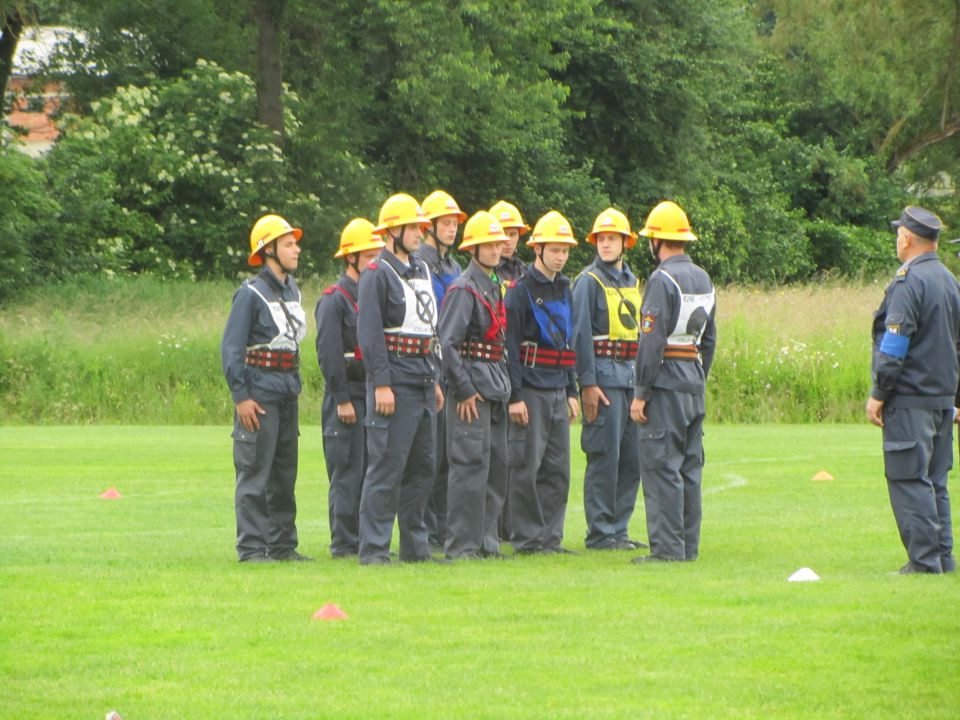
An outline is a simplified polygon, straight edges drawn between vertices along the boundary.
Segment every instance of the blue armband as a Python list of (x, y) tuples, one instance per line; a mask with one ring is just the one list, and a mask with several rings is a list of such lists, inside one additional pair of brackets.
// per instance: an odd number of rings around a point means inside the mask
[(880, 344), (879, 351), (883, 353), (899, 359), (902, 359), (906, 357), (910, 343), (910, 338), (906, 336), (885, 331)]

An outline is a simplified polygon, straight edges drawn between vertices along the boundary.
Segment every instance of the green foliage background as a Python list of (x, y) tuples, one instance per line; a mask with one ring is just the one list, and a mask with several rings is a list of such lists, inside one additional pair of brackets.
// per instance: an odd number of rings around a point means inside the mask
[[(439, 187), (449, 190), (470, 213), (505, 197), (519, 206), (530, 223), (550, 208), (560, 209), (583, 238), (599, 211), (612, 203), (640, 225), (650, 208), (663, 197), (681, 201), (701, 238), (699, 258), (719, 283), (785, 283), (832, 275), (871, 276), (886, 267), (890, 220), (907, 201), (931, 204), (948, 220), (958, 209), (952, 186), (960, 170), (958, 40), (945, 18), (960, 19), (952, 2), (845, 3), (838, 0), (446, 0), (435, 4), (400, 0), (282, 1), (285, 131), (282, 143), (256, 121), (256, 0), (158, 0), (153, 3), (2, 0), (0, 6), (26, 8), (36, 22), (60, 22), (82, 29), (88, 38), (60, 49), (76, 68), (66, 80), (76, 101), (55, 151), (28, 170), (20, 157), (0, 151), (0, 177), (14, 177), (10, 197), (0, 201), (0, 227), (15, 229), (1, 240), (13, 264), (0, 286), (0, 301), (25, 280), (59, 279), (76, 273), (130, 272), (192, 278), (234, 278), (242, 270), (248, 227), (265, 210), (280, 212), (306, 229), (307, 275), (329, 274), (339, 231), (353, 215), (375, 218), (384, 197), (401, 190), (422, 197)], [(925, 53), (888, 41), (907, 20), (925, 37)], [(592, 251), (582, 244), (572, 262), (582, 266)], [(650, 270), (649, 258), (637, 256), (638, 271)]]
[[(229, 423), (234, 409), (219, 365), (219, 342), (236, 285), (230, 281), (163, 280), (155, 277), (113, 278), (99, 276), (31, 290), (8, 306), (0, 319), (0, 425), (35, 423), (193, 425)], [(707, 409), (712, 423), (862, 422), (864, 400), (869, 390), (870, 318), (883, 293), (883, 284), (831, 282), (777, 289), (724, 287), (718, 294), (719, 351), (708, 384)], [(304, 389), (300, 399), (300, 415), (303, 423), (319, 422), (324, 383), (313, 353), (316, 329), (312, 319), (301, 363)], [(301, 283), (306, 311), (311, 314), (324, 286), (322, 281)]]

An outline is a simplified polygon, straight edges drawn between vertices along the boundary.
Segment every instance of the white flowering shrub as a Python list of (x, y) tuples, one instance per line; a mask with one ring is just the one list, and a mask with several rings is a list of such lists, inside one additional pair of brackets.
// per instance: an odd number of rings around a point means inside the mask
[[(311, 204), (309, 196), (300, 197), (287, 179), (290, 172), (271, 131), (255, 122), (257, 98), (253, 79), (241, 73), (228, 72), (202, 59), (182, 78), (145, 87), (128, 86), (93, 104), (90, 117), (67, 117), (63, 135), (46, 162), (53, 195), (62, 208), (50, 226), (45, 270), (54, 275), (78, 272), (148, 272), (165, 276), (195, 278), (233, 276), (246, 267), (249, 229), (259, 215)], [(289, 92), (285, 97), (287, 135), (295, 135), (299, 127), (294, 111), (299, 100)]]

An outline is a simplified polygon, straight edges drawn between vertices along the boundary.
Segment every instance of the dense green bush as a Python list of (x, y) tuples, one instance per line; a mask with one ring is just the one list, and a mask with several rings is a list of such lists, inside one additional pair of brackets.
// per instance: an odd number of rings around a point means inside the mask
[(0, 256), (4, 261), (4, 270), (0, 275), (0, 301), (22, 290), (33, 268), (30, 258), (30, 251), (46, 218), (57, 211), (57, 204), (49, 196), (43, 175), (35, 166), (34, 162), (0, 138), (0, 232)]

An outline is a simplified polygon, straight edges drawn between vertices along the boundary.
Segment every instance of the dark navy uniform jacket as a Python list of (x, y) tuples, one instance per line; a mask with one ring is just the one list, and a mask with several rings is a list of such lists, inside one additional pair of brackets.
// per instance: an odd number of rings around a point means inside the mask
[[(330, 394), (338, 404), (354, 399), (363, 399), (366, 395), (364, 370), (360, 359), (347, 360), (344, 353), (355, 353), (357, 349), (358, 283), (344, 272), (335, 285), (325, 290), (318, 302), (315, 311), (317, 330), (316, 348), (318, 361), (325, 381), (325, 392)], [(347, 368), (349, 362), (351, 370), (349, 378)]]
[[(406, 265), (385, 247), (378, 257), (360, 277), (358, 302), (360, 310), (358, 317), (357, 332), (368, 380), (375, 387), (402, 385), (422, 387), (435, 384), (439, 381), (440, 365), (438, 358), (432, 353), (424, 357), (412, 356), (402, 357), (387, 351), (383, 328), (402, 326), (406, 310), (406, 300), (401, 280), (397, 277), (429, 279), (430, 273), (423, 261), (411, 257), (411, 265)], [(434, 326), (437, 321), (437, 307), (431, 307)], [(396, 274), (386, 265), (396, 269)]]
[[(681, 360), (663, 360), (663, 353), (667, 345), (668, 336), (674, 328), (680, 315), (682, 298), (677, 286), (686, 294), (704, 294), (714, 291), (709, 275), (684, 253), (666, 258), (650, 276), (644, 291), (641, 313), (641, 329), (637, 362), (637, 379), (634, 395), (637, 399), (648, 400), (654, 388), (700, 395), (705, 394), (705, 382), (712, 364), (716, 343), (715, 305), (709, 314), (698, 346), (701, 358), (700, 362)], [(663, 274), (667, 272), (677, 285)]]
[[(284, 346), (287, 352), (300, 347), (296, 338), (278, 338), (282, 333), (267, 303), (281, 301), (300, 310), (301, 294), (293, 277), (288, 274), (282, 284), (269, 268), (264, 267), (256, 276), (245, 281), (235, 293), (221, 343), (221, 360), (223, 372), (235, 404), (252, 398), (261, 403), (273, 404), (297, 398), (301, 390), (300, 372), (279, 372), (246, 365), (246, 352), (248, 347), (265, 346), (273, 343)], [(306, 328), (299, 328), (301, 337)]]
[(520, 362), (520, 347), (522, 342), (529, 341), (559, 350), (566, 348), (572, 350), (572, 321), (570, 325), (570, 333), (559, 343), (546, 343), (534, 312), (531, 299), (541, 298), (544, 302), (567, 306), (567, 317), (572, 316), (572, 299), (569, 279), (559, 272), (552, 282), (534, 266), (529, 266), (526, 274), (505, 294), (505, 304), (507, 312), (507, 339), (508, 367), (511, 384), (510, 403), (522, 401), (521, 389), (524, 385), (539, 389), (551, 389), (566, 388), (567, 397), (577, 397), (575, 369), (527, 367)]
[(498, 279), (503, 283), (511, 283), (520, 279), (527, 271), (527, 265), (515, 255), (502, 258), (495, 271)]
[(415, 253), (417, 257), (426, 263), (430, 271), (435, 295), (438, 307), (442, 307), (443, 300), (446, 292), (451, 283), (461, 274), (462, 269), (458, 261), (453, 257), (452, 252), (448, 252), (445, 257), (441, 258), (439, 252), (435, 247), (423, 242)]
[(505, 340), (505, 327), (500, 327), (500, 318), (497, 314), (501, 301), (501, 289), (480, 266), (472, 261), (463, 273), (450, 285), (441, 310), (439, 333), (442, 352), (442, 362), (447, 383), (457, 401), (462, 401), (478, 393), (486, 400), (505, 401), (510, 397), (510, 383), (505, 359), (493, 362), (471, 359), (461, 354), (460, 347), (463, 340), (478, 340), (485, 343), (494, 342), (502, 344)]
[(933, 409), (945, 409), (956, 405), (960, 372), (958, 342), (960, 338), (960, 288), (956, 279), (939, 260), (936, 252), (929, 252), (916, 257), (901, 267), (895, 278), (888, 286), (883, 300), (874, 317), (872, 369), (873, 385), (871, 396), (892, 406)]
[(619, 271), (614, 265), (598, 259), (586, 267), (576, 279), (573, 286), (574, 348), (577, 354), (577, 371), (581, 388), (592, 385), (615, 388), (633, 388), (635, 384), (636, 359), (623, 360), (595, 357), (593, 336), (609, 335), (610, 330), (609, 315), (606, 296), (599, 284), (586, 273), (592, 272), (603, 280), (609, 287), (632, 288), (637, 287), (637, 279), (625, 262)]

